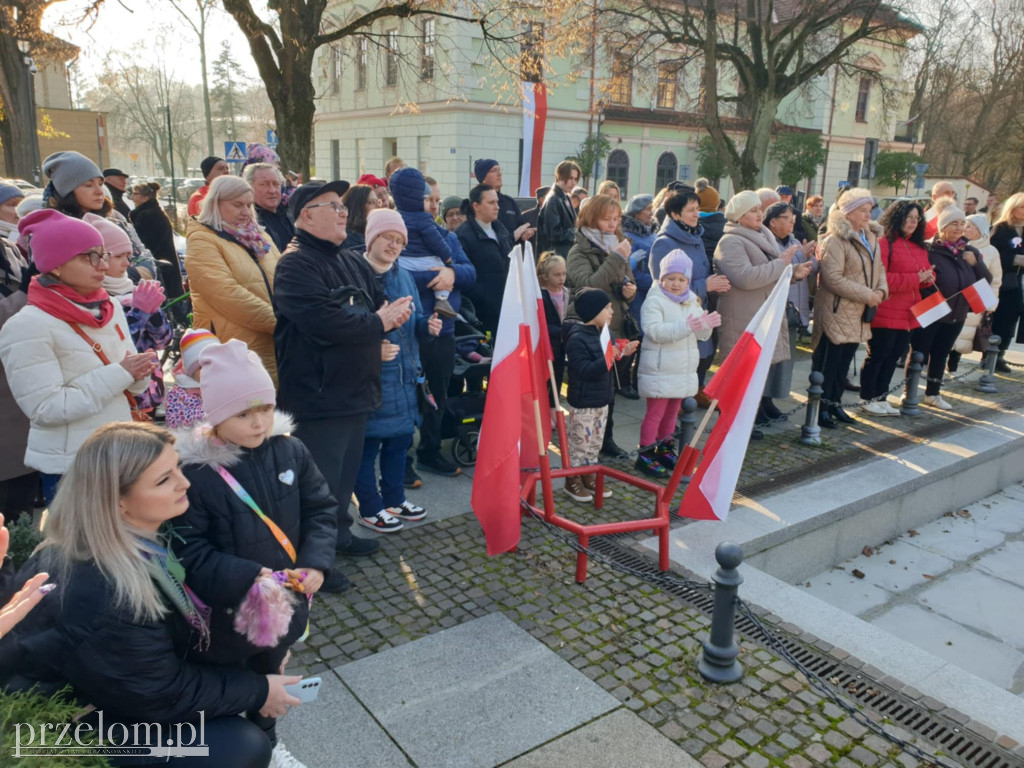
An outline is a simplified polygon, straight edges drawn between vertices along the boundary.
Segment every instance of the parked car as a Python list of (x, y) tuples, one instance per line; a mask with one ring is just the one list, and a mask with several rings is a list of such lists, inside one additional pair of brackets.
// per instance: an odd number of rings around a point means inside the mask
[(206, 183), (204, 179), (200, 178), (190, 178), (180, 182), (176, 188), (177, 196), (179, 200), (183, 199), (186, 200), (194, 193)]
[(0, 183), (12, 185), (17, 187), (22, 190), (24, 196), (42, 195), (43, 190), (32, 183), (22, 179), (12, 178), (10, 179), (0, 179)]
[(884, 211), (895, 202), (907, 200), (917, 202), (924, 210), (931, 206), (931, 200), (930, 196), (888, 196), (878, 198), (880, 208)]

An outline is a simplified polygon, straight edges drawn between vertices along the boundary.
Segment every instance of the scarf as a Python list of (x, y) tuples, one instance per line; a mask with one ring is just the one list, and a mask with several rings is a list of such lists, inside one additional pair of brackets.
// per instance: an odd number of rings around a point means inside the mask
[(583, 227), (579, 229), (589, 241), (609, 254), (614, 253), (619, 241), (614, 233), (604, 233), (594, 228), (587, 227)]
[(692, 227), (686, 224), (682, 221), (678, 219), (673, 219), (676, 223), (683, 231), (695, 236), (700, 236), (701, 232), (701, 228), (700, 224)]
[(107, 275), (104, 278), (102, 287), (110, 296), (121, 296), (133, 293), (136, 286), (126, 273), (120, 278), (114, 278)]
[(937, 244), (944, 247), (954, 254), (954, 256), (958, 256), (966, 250), (967, 244), (966, 239), (962, 238), (954, 242), (948, 241), (942, 241)]
[(550, 298), (557, 311), (558, 315), (561, 320), (564, 320), (565, 316), (565, 290), (564, 288), (558, 291), (547, 291)]
[(194, 592), (185, 585), (185, 570), (171, 549), (156, 542), (140, 537), (138, 541), (150, 576), (166, 599), (176, 608), (190, 626), (200, 634), (200, 649), (209, 646), (210, 638), (209, 622), (211, 611)]
[(263, 237), (259, 226), (255, 220), (250, 220), (244, 227), (240, 228), (224, 224), (222, 230), (237, 241), (259, 259), (269, 253), (271, 246)]
[(21, 284), (23, 272), (29, 268), (28, 262), (23, 257), (18, 247), (11, 242), (0, 243), (0, 272), (4, 275), (2, 282), (16, 288)]
[(16, 240), (19, 234), (18, 229), (18, 225), (0, 219), (0, 237), (4, 237), (12, 242)]
[(41, 275), (32, 278), (28, 291), (28, 304), (39, 308), (48, 314), (69, 323), (86, 325), (95, 328), (102, 328), (110, 321), (114, 313), (114, 306), (107, 292), (101, 288), (87, 296), (83, 296), (68, 286), (49, 276)]

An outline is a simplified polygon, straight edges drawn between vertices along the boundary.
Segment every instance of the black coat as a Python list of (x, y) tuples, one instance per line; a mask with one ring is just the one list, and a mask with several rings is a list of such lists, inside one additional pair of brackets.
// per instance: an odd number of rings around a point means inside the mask
[(714, 261), (714, 254), (718, 244), (724, 233), (724, 228), (726, 221), (723, 213), (719, 212), (708, 214), (701, 214), (699, 220), (702, 230), (701, 236), (704, 247), (709, 263), (713, 269)]
[[(552, 353), (553, 363), (557, 383), (561, 385), (565, 364), (565, 348), (563, 340), (563, 320), (559, 315), (558, 311), (547, 289), (541, 289), (542, 297), (545, 314), (546, 326)], [(564, 307), (567, 314), (571, 301), (568, 292), (563, 288), (565, 306)]]
[[(175, 530), (185, 541), (175, 548), (186, 571), (186, 584), (212, 609), (210, 650), (203, 654), (204, 660), (228, 664), (261, 651), (232, 629), (234, 614), (263, 566), (277, 572), (289, 568), (314, 568), (329, 574), (334, 564), (338, 505), (306, 446), (296, 438), (288, 436), (294, 424), (284, 414), (275, 414), (274, 435), (254, 450), (214, 444), (207, 435), (186, 430), (176, 443), (184, 472), (190, 482), (188, 511), (175, 523)], [(294, 564), (267, 525), (240, 499), (213, 467), (223, 465), (249, 494), (264, 513), (276, 523), (295, 548), (298, 557)], [(308, 621), (308, 602), (297, 598), (290, 631), (281, 643), (288, 646), (300, 637)]]
[(970, 245), (965, 248), (974, 255), (976, 262), (973, 267), (967, 263), (962, 254), (955, 254), (943, 244), (933, 242), (929, 248), (928, 255), (929, 261), (935, 268), (935, 286), (946, 299), (952, 311), (936, 322), (947, 324), (963, 323), (971, 310), (966, 298), (960, 292), (980, 279), (984, 278), (991, 284), (992, 276), (984, 263), (984, 259), (980, 253)]
[(282, 203), (275, 212), (254, 205), (258, 223), (265, 228), (267, 233), (276, 245), (279, 251), (283, 253), (294, 236), (295, 232), (294, 226), (288, 215), (288, 210), (286, 205)]
[[(179, 612), (172, 607), (160, 621), (137, 623), (127, 611), (115, 607), (115, 591), (93, 562), (75, 563), (67, 578), (58, 579), (57, 590), (46, 597), (11, 633), (0, 640), (0, 680), (14, 690), (23, 690), (37, 682), (44, 694), (69, 684), (81, 704), (91, 704), (104, 712), (104, 722), (141, 722), (172, 723), (193, 720), (201, 709), (207, 720), (259, 708), (266, 700), (268, 689), (266, 677), (237, 666), (194, 664), (183, 660), (199, 638)], [(20, 583), (39, 571), (56, 572), (40, 558), (32, 558), (17, 577)]]
[(498, 219), (514, 239), (514, 234), (516, 229), (526, 222), (515, 200), (511, 197), (498, 191), (498, 196), (499, 212)]
[(615, 394), (614, 372), (607, 366), (600, 340), (601, 329), (595, 326), (577, 322), (568, 322), (565, 327), (568, 376), (568, 400), (570, 405), (576, 408), (600, 408), (613, 402)]
[(174, 244), (173, 231), (169, 220), (156, 199), (151, 199), (141, 204), (131, 211), (129, 217), (145, 247), (149, 249), (155, 258), (177, 265), (178, 261), (177, 251)]
[[(1018, 319), (1024, 314), (1024, 295), (1022, 295), (1021, 282), (1024, 268), (1014, 264), (1015, 258), (1024, 256), (1024, 242), (1014, 247), (1013, 240), (1019, 236), (1015, 228), (1004, 221), (992, 228), (989, 240), (991, 245), (998, 250), (1003, 271), (1003, 278), (999, 293), (999, 303), (994, 316), (994, 326), (1008, 336), (1012, 333), (1014, 324), (1017, 324), (1016, 343), (1024, 343), (1024, 323), (1018, 323)], [(1010, 343), (1005, 338), (1003, 344)]]
[(277, 322), (274, 336), (279, 376), (279, 407), (293, 415), (298, 421), (363, 415), (376, 410), (381, 404), (381, 345), (384, 338), (384, 325), (375, 312), (386, 300), (365, 258), (297, 229), (295, 237), (282, 256), (275, 270), (273, 304)]
[(474, 218), (468, 218), (455, 232), (463, 249), (476, 270), (476, 282), (464, 292), (472, 301), (478, 318), (492, 335), (496, 334), (505, 284), (510, 262), (508, 255), (513, 247), (512, 234), (498, 221), (491, 223), (497, 236), (497, 242), (488, 236)]
[(124, 196), (125, 192), (109, 184), (105, 183), (104, 184), (115, 210), (127, 219), (129, 218), (131, 210), (124, 201)]
[(537, 253), (541, 254), (549, 250), (553, 250), (565, 258), (575, 241), (576, 227), (576, 213), (568, 196), (560, 187), (554, 184), (540, 207), (538, 218)]

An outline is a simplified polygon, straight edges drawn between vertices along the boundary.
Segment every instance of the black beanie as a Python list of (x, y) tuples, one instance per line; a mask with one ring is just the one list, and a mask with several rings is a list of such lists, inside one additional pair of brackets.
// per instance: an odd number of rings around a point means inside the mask
[(576, 296), (574, 303), (576, 313), (584, 323), (590, 322), (607, 306), (612, 302), (607, 293), (599, 289), (586, 289)]
[(214, 156), (210, 156), (203, 159), (200, 164), (201, 173), (205, 179), (210, 173), (218, 162), (222, 161), (224, 159)]

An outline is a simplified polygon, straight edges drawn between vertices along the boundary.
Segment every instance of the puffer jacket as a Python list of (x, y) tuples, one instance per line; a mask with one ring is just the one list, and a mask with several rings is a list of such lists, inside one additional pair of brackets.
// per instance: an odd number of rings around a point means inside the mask
[(919, 271), (931, 268), (926, 249), (904, 237), (893, 240), (883, 237), (878, 240), (881, 260), (884, 267), (889, 294), (886, 299), (878, 306), (875, 318), (871, 324), (872, 328), (881, 328), (901, 330), (911, 330), (920, 326), (909, 309), (922, 299)]
[[(188, 511), (174, 523), (175, 531), (184, 541), (174, 548), (186, 570), (186, 584), (211, 608), (211, 643), (203, 658), (214, 663), (235, 663), (260, 651), (233, 629), (234, 615), (261, 569), (314, 568), (328, 574), (334, 566), (338, 505), (304, 443), (290, 436), (295, 424), (287, 415), (276, 411), (271, 436), (253, 450), (214, 440), (208, 428), (185, 429), (175, 434), (182, 470), (190, 482)], [(223, 466), (291, 541), (298, 557), (294, 563), (266, 524), (244, 503), (216, 471), (216, 466)], [(295, 642), (304, 630), (308, 620), (308, 600), (296, 598), (293, 618), (284, 643)]]
[[(625, 281), (634, 282), (628, 259), (624, 259), (618, 252), (606, 252), (603, 248), (589, 240), (581, 231), (577, 231), (574, 244), (570, 250), (567, 259), (567, 283), (573, 296), (581, 289), (586, 287), (597, 288), (608, 294), (611, 299), (613, 315), (610, 325), (611, 333), (618, 338), (624, 336), (624, 327), (625, 317), (629, 310), (629, 303), (623, 298), (622, 287)], [(574, 307), (568, 313), (575, 316)]]
[(389, 187), (397, 209), (404, 221), (408, 232), (407, 243), (401, 255), (405, 257), (436, 257), (443, 263), (447, 263), (453, 258), (444, 235), (444, 229), (438, 225), (433, 216), (424, 209), (424, 194), (426, 183), (422, 174), (416, 168), (404, 167), (395, 171), (389, 179)]
[(366, 427), (366, 437), (381, 438), (412, 434), (421, 421), (416, 392), (416, 382), (421, 370), (418, 336), (427, 337), (427, 317), (423, 313), (412, 276), (395, 263), (388, 272), (375, 276), (388, 301), (394, 301), (405, 296), (413, 296), (413, 313), (403, 326), (386, 333), (387, 341), (400, 346), (400, 352), (394, 360), (382, 362), (381, 375), (382, 394), (380, 407), (369, 416)]
[(643, 332), (641, 315), (643, 304), (654, 280), (649, 269), (649, 263), (650, 253), (657, 236), (657, 231), (655, 225), (644, 225), (634, 217), (623, 215), (622, 220), (622, 231), (631, 244), (630, 265), (637, 287), (636, 295), (628, 304), (633, 317), (637, 322), (642, 336)]
[[(998, 298), (1002, 282), (1002, 266), (998, 250), (991, 245), (987, 237), (976, 239), (969, 244), (981, 253), (985, 264), (992, 276), (991, 287)], [(965, 355), (973, 351), (973, 344), (976, 331), (981, 322), (982, 314), (972, 312), (967, 315), (965, 323), (954, 345), (954, 351)]]
[(613, 402), (615, 395), (615, 382), (613, 370), (607, 366), (600, 340), (601, 329), (595, 326), (578, 322), (569, 322), (564, 326), (568, 376), (567, 398), (570, 405), (575, 408), (601, 408)]
[[(650, 266), (651, 272), (655, 279), (660, 278), (660, 262), (671, 251), (677, 249), (684, 251), (692, 263), (692, 269), (689, 289), (697, 295), (703, 308), (709, 307), (706, 281), (711, 273), (711, 261), (708, 256), (705, 247), (703, 226), (699, 226), (697, 234), (687, 232), (671, 216), (666, 216), (651, 251)], [(710, 336), (697, 342), (701, 357), (711, 357), (715, 351), (714, 341)]]
[[(983, 256), (974, 247), (964, 243), (965, 248), (953, 250), (945, 243), (933, 242), (929, 246), (928, 258), (935, 269), (936, 277), (935, 286), (942, 295), (946, 297), (951, 312), (937, 321), (946, 324), (964, 323), (970, 310), (970, 305), (961, 292), (980, 279), (984, 279), (991, 283), (993, 277), (985, 265)], [(967, 252), (972, 252), (976, 262), (974, 266), (969, 265), (963, 255)]]
[[(458, 237), (455, 233), (444, 230), (443, 235), (452, 254), (452, 263), (448, 266), (455, 272), (455, 284), (448, 297), (449, 303), (455, 311), (459, 312), (462, 302), (462, 293), (472, 288), (476, 282), (477, 276), (475, 268), (463, 249)], [(419, 271), (410, 270), (409, 274), (413, 277), (419, 293), (420, 305), (424, 314), (429, 315), (433, 313), (435, 299), (434, 289), (426, 287), (437, 277), (438, 272), (429, 270)], [(442, 328), (440, 336), (454, 336), (455, 318), (442, 318)], [(364, 243), (360, 252), (366, 251)]]
[(264, 235), (264, 239), (270, 246), (270, 251), (259, 259), (230, 236), (207, 227), (196, 219), (191, 219), (187, 228), (186, 270), (189, 277), (194, 314), (193, 327), (211, 330), (223, 343), (233, 339), (244, 341), (259, 358), (277, 386), (277, 368), (274, 345), (275, 317), (272, 304), (274, 275), (280, 255), (270, 238)]
[(79, 326), (93, 342), (99, 344), (110, 363), (105, 365), (92, 348), (65, 322), (32, 305), (24, 306), (0, 328), (0, 356), (14, 398), (31, 423), (25, 460), (26, 465), (43, 473), (60, 474), (66, 473), (80, 445), (99, 427), (112, 421), (131, 421), (131, 412), (125, 390), (137, 396), (149, 386), (149, 377), (136, 382), (120, 363), (126, 354), (137, 354), (120, 302), (113, 301), (114, 312), (110, 321), (102, 328)]
[[(723, 319), (718, 334), (719, 349), (723, 360), (738, 341), (750, 321), (769, 296), (786, 267), (779, 257), (774, 236), (765, 226), (755, 231), (736, 223), (730, 222), (725, 225), (724, 234), (718, 244), (715, 254), (715, 272), (729, 278), (731, 289), (718, 297), (718, 311)], [(790, 359), (789, 339), (785, 315), (781, 319), (772, 359), (773, 364)]]
[(817, 345), (822, 333), (826, 334), (833, 344), (862, 343), (871, 338), (871, 324), (863, 321), (864, 310), (875, 289), (883, 292), (883, 299), (889, 296), (885, 270), (880, 257), (878, 239), (883, 232), (879, 224), (869, 221), (866, 234), (870, 248), (869, 253), (841, 209), (834, 208), (828, 216), (828, 233), (824, 240), (819, 242), (819, 283), (815, 298), (813, 344)]
[(688, 317), (700, 317), (704, 312), (695, 296), (685, 303), (678, 303), (669, 298), (658, 283), (652, 287), (642, 308), (642, 319), (646, 332), (638, 366), (637, 383), (640, 396), (647, 398), (683, 398), (696, 395), (699, 388), (697, 369), (700, 358), (697, 340), (710, 338), (712, 331), (708, 329), (695, 334), (687, 323)]

